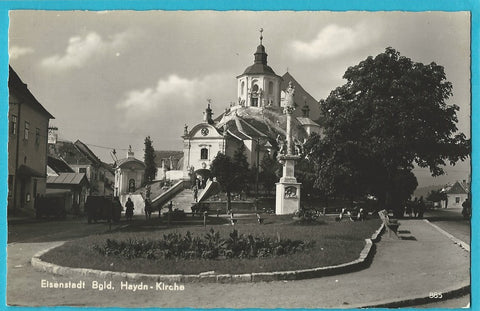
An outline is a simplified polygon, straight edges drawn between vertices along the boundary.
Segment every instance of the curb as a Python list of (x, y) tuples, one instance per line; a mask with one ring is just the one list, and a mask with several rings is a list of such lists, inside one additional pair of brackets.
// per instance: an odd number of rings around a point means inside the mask
[(351, 306), (351, 308), (393, 308), (406, 307), (417, 306), (425, 304), (443, 301), (454, 298), (464, 296), (462, 295), (470, 294), (471, 286), (468, 282), (463, 282), (460, 287), (451, 287), (441, 292), (442, 298), (438, 299), (430, 297), (429, 295), (421, 296), (415, 296), (405, 297), (398, 300), (381, 301), (374, 304), (363, 305), (357, 306)]
[(451, 240), (456, 244), (458, 245), (463, 249), (468, 252), (470, 252), (470, 245), (469, 245), (466, 243), (455, 237), (446, 231), (442, 229), (438, 226), (430, 222), (429, 220), (425, 219), (423, 220), (433, 227), (441, 233), (447, 237)]
[(133, 273), (107, 271), (83, 268), (73, 268), (61, 266), (46, 262), (40, 259), (41, 256), (51, 250), (64, 244), (63, 243), (39, 252), (34, 255), (31, 260), (31, 264), (35, 269), (40, 271), (59, 275), (78, 276), (87, 276), (119, 280), (151, 281), (156, 282), (202, 282), (213, 283), (211, 282), (225, 283), (258, 282), (288, 280), (297, 280), (315, 278), (353, 272), (367, 268), (370, 264), (375, 251), (375, 247), (374, 242), (378, 242), (381, 234), (385, 229), (383, 223), (378, 230), (374, 233), (370, 239), (365, 239), (365, 245), (357, 259), (351, 262), (333, 266), (322, 267), (307, 269), (287, 271), (267, 272), (240, 274), (205, 274), (205, 273), (185, 275), (181, 274), (155, 274)]

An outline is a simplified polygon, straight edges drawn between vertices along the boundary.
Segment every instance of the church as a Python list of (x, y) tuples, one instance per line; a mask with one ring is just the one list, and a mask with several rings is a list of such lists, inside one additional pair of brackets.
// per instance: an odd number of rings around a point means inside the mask
[(259, 165), (265, 155), (272, 156), (279, 150), (279, 142), (284, 141), (286, 134), (286, 116), (282, 113), (285, 102), (285, 90), (290, 86), (295, 89), (294, 100), (295, 111), (293, 113), (293, 135), (295, 143), (299, 148), (312, 132), (322, 135), (322, 128), (320, 124), (322, 118), (319, 103), (309, 94), (302, 87), (288, 71), (282, 76), (277, 75), (273, 69), (267, 65), (267, 51), (262, 43), (263, 37), (261, 33), (259, 44), (254, 54), (254, 63), (246, 68), (244, 72), (236, 77), (237, 81), (237, 102), (224, 110), (218, 117), (214, 118), (214, 113), (210, 100), (203, 114), (203, 120), (190, 129), (185, 125), (183, 137), (183, 175), (186, 180), (191, 172), (201, 172), (209, 169), (212, 161), (219, 152), (232, 157), (236, 151), (243, 145), (245, 154), (250, 167)]

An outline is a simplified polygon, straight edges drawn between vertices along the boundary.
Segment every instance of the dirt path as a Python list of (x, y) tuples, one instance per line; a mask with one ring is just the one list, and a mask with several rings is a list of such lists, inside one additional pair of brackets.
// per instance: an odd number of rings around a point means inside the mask
[[(12, 305), (33, 306), (56, 306), (60, 305), (110, 307), (140, 307), (251, 308), (351, 308), (382, 301), (421, 295), (425, 295), (464, 283), (469, 284), (469, 253), (462, 250), (428, 224), (420, 220), (413, 220), (402, 223), (402, 230), (409, 232), (411, 238), (407, 240), (397, 240), (386, 235), (377, 245), (377, 251), (373, 263), (368, 269), (354, 273), (308, 280), (281, 282), (229, 284), (176, 284), (185, 286), (183, 291), (155, 290), (156, 284), (146, 284), (153, 287), (145, 291), (120, 290), (121, 282), (115, 281), (111, 283), (116, 289), (100, 291), (90, 288), (93, 281), (103, 282), (105, 280), (83, 277), (73, 277), (57, 276), (36, 271), (29, 264), (30, 258), (38, 251), (49, 247), (59, 242), (43, 243), (17, 243), (8, 245), (8, 269), (7, 302)], [(85, 281), (86, 289), (53, 289), (41, 288), (41, 280), (56, 282), (74, 282)]]

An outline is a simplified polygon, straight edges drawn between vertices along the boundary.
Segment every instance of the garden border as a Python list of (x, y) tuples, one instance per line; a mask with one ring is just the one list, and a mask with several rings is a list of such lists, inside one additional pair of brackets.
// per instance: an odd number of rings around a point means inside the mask
[(100, 270), (84, 268), (74, 268), (61, 266), (43, 261), (39, 258), (49, 251), (64, 244), (65, 242), (37, 253), (32, 257), (31, 262), (32, 266), (37, 270), (44, 272), (60, 275), (91, 277), (102, 278), (116, 280), (130, 280), (150, 282), (171, 282), (188, 283), (192, 282), (225, 283), (253, 282), (308, 279), (347, 273), (361, 270), (367, 268), (370, 264), (375, 251), (375, 243), (379, 241), (381, 234), (385, 228), (383, 222), (380, 227), (375, 231), (370, 239), (365, 239), (365, 246), (356, 260), (339, 265), (315, 268), (287, 271), (266, 272), (239, 274), (212, 274), (208, 273), (192, 274), (155, 274), (133, 273)]

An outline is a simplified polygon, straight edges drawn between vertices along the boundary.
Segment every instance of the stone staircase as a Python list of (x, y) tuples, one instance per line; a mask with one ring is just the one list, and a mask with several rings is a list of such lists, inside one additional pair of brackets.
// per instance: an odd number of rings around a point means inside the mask
[(173, 202), (173, 208), (176, 209), (182, 210), (187, 213), (188, 213), (192, 212), (191, 207), (192, 207), (192, 203), (194, 203), (193, 191), (190, 189), (184, 189), (171, 199)]

